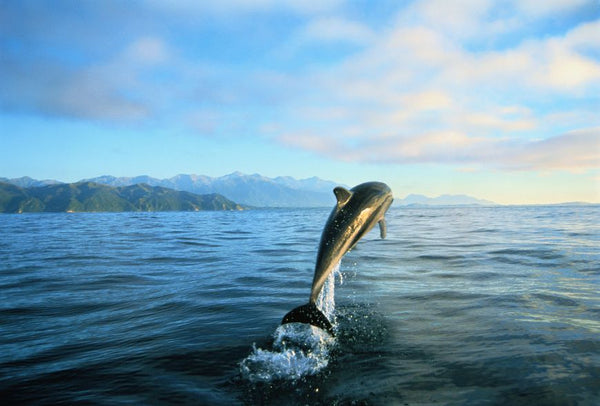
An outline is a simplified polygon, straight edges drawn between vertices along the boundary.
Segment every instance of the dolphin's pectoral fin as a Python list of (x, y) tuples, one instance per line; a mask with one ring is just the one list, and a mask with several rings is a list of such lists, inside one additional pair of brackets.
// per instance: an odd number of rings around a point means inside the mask
[(338, 205), (340, 207), (346, 204), (352, 195), (352, 192), (340, 186), (336, 187), (335, 187), (333, 191), (336, 197)]
[(387, 227), (386, 223), (385, 218), (383, 218), (379, 221), (380, 233), (380, 237), (383, 239), (385, 239), (387, 234)]
[(327, 318), (317, 307), (314, 303), (309, 303), (305, 305), (297, 307), (285, 315), (281, 323), (281, 325), (295, 322), (309, 324), (320, 328), (326, 331), (333, 336), (335, 336), (332, 325)]

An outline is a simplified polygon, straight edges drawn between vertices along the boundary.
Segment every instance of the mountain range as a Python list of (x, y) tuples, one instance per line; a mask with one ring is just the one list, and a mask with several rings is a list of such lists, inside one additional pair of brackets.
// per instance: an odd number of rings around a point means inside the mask
[(122, 177), (104, 176), (85, 180), (113, 186), (123, 186), (144, 183), (154, 186), (159, 186), (198, 194), (217, 193), (242, 204), (257, 207), (311, 207), (330, 206), (336, 202), (331, 190), (339, 184), (333, 182), (325, 181), (315, 177), (307, 179), (299, 180), (289, 177), (268, 178), (257, 174), (247, 175), (238, 172), (215, 178), (201, 175), (190, 175), (182, 174), (166, 179), (158, 179), (146, 176), (142, 176), (130, 178)]
[[(335, 203), (335, 198), (332, 192), (333, 188), (341, 184), (314, 177), (300, 180), (290, 177), (282, 177), (270, 178), (256, 174), (248, 175), (238, 172), (220, 177), (211, 177), (200, 175), (182, 174), (166, 179), (159, 179), (147, 176), (125, 177), (104, 176), (82, 180), (81, 182), (90, 182), (115, 187), (123, 187), (144, 184), (151, 186), (160, 187), (202, 195), (213, 193), (219, 194), (238, 203), (246, 206), (261, 207), (332, 207)], [(444, 205), (492, 205), (496, 203), (463, 195), (444, 195), (432, 198), (421, 195), (412, 194), (402, 199), (396, 197), (394, 205), (427, 205), (431, 206)], [(55, 180), (37, 180), (27, 177), (12, 179), (0, 178), (0, 182), (9, 183), (24, 188), (62, 184)]]
[(0, 213), (45, 212), (112, 212), (135, 211), (190, 211), (213, 210), (242, 210), (243, 207), (217, 194), (196, 195), (188, 192), (178, 191), (161, 187), (154, 187), (144, 184), (139, 184), (128, 186), (113, 187), (90, 182), (80, 182), (71, 184), (53, 184), (42, 186), (24, 188), (8, 183), (0, 183)]
[[(138, 184), (144, 184), (188, 192), (201, 195), (214, 193), (222, 195), (242, 205), (257, 207), (331, 207), (335, 202), (335, 198), (332, 192), (333, 188), (339, 184), (314, 177), (300, 180), (290, 177), (268, 178), (257, 174), (251, 175), (246, 175), (239, 172), (235, 172), (231, 174), (216, 178), (200, 175), (190, 175), (182, 174), (166, 179), (159, 179), (147, 176), (125, 177), (103, 176), (81, 180), (80, 182), (89, 182), (116, 187), (130, 186)], [(0, 182), (10, 183), (24, 188), (60, 184), (60, 182), (53, 180), (37, 180), (27, 177), (12, 179), (0, 178)]]

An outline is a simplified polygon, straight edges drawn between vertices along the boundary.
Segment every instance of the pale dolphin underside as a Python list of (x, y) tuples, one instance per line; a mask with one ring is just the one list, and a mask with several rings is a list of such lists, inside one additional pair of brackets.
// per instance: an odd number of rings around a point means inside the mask
[(295, 308), (283, 317), (282, 324), (297, 322), (314, 325), (334, 334), (332, 325), (325, 315), (317, 308), (316, 301), (328, 276), (346, 253), (354, 247), (363, 236), (379, 222), (381, 239), (386, 237), (386, 225), (384, 217), (393, 200), (391, 189), (385, 183), (377, 182), (368, 182), (356, 186), (349, 190), (342, 187), (335, 187), (334, 192), (337, 202), (328, 219), (322, 233), (315, 268), (311, 292), (308, 304)]

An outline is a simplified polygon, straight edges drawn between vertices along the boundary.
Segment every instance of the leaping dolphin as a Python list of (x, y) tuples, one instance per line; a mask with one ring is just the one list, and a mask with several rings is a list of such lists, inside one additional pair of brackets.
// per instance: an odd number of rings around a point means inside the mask
[(344, 255), (356, 245), (358, 241), (379, 222), (381, 239), (386, 237), (386, 225), (384, 217), (393, 200), (391, 189), (385, 183), (377, 182), (368, 182), (356, 186), (349, 190), (342, 187), (336, 187), (333, 191), (336, 197), (337, 202), (328, 219), (322, 233), (315, 267), (315, 271), (308, 304), (295, 308), (284, 316), (282, 324), (297, 322), (309, 324), (323, 329), (334, 335), (333, 328), (327, 317), (316, 307), (316, 301), (328, 276)]

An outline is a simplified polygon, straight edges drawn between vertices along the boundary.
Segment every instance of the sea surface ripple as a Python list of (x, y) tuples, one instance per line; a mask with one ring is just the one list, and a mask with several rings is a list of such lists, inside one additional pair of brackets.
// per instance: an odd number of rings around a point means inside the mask
[[(445, 404), (600, 405), (600, 206), (510, 206), (506, 207), (393, 207), (388, 214), (388, 239), (380, 240), (376, 232), (370, 233), (342, 260), (330, 298), (338, 333), (333, 341), (317, 332), (282, 331), (279, 324), (284, 314), (308, 300), (318, 242), (330, 209), (277, 209), (234, 212), (156, 213), (75, 213), (0, 215), (0, 397), (4, 404), (200, 404), (204, 405), (259, 404)], [(313, 367), (290, 362), (302, 351), (316, 359)], [(286, 357), (281, 364), (267, 363), (276, 358)]]

